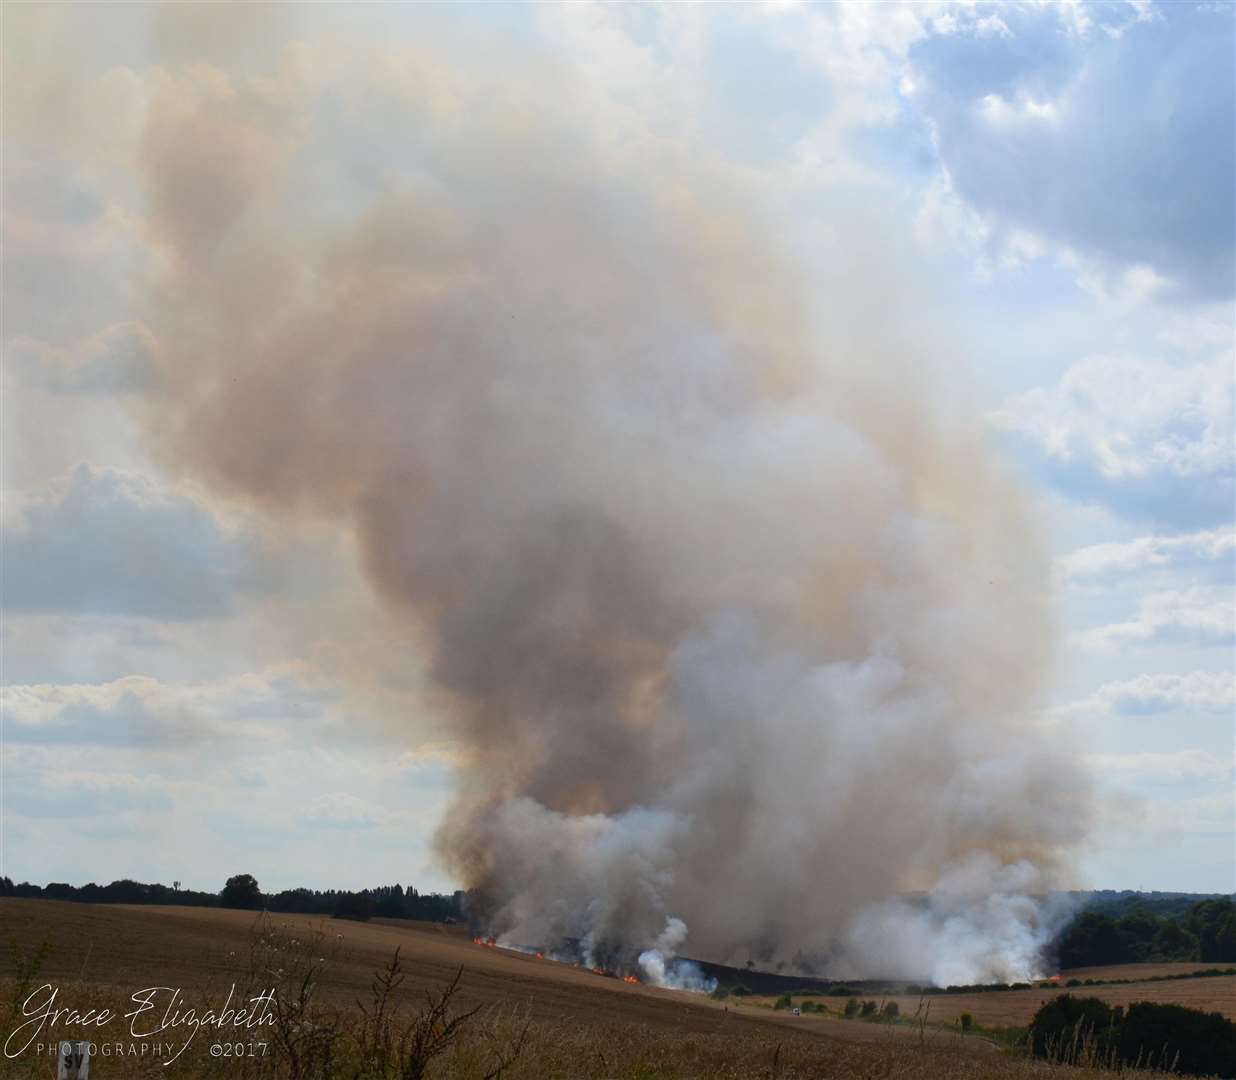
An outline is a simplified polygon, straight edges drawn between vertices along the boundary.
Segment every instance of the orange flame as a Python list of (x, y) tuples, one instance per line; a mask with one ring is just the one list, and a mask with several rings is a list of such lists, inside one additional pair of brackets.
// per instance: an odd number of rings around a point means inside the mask
[(481, 937), (473, 937), (473, 943), (477, 945), (481, 945), (484, 943)]
[(630, 984), (639, 984), (638, 978), (633, 975), (627, 975), (623, 977), (623, 982)]
[(538, 950), (535, 954), (536, 958), (540, 959), (544, 959), (544, 953)]

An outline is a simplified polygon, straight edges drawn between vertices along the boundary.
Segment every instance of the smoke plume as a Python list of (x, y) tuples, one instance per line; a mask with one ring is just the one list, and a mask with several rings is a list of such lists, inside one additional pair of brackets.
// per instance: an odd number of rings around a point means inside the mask
[[(164, 366), (147, 427), (167, 466), (264, 507), (273, 520), (328, 519), (355, 531), (367, 579), (405, 628), (409, 660), (428, 669), (435, 708), (461, 748), (456, 796), (436, 838), (445, 867), (478, 897), (474, 916), (501, 940), (538, 946), (576, 940), (602, 955), (633, 949), (647, 978), (689, 984), (674, 956), (884, 974), (890, 968), (962, 982), (1033, 973), (1051, 918), (1033, 897), (1056, 885), (1085, 817), (1086, 782), (1032, 723), (1050, 647), (1046, 564), (1026, 507), (965, 406), (953, 406), (937, 376), (947, 359), (908, 322), (894, 257), (858, 225), (838, 220), (827, 294), (783, 251), (761, 180), (643, 118), (560, 64), (452, 54), (446, 45), (339, 54), (292, 47), (273, 70), (244, 80), (199, 67), (160, 73), (148, 106), (139, 153), (150, 237), (161, 258), (145, 303)], [(925, 905), (895, 899), (910, 888), (931, 892)]]

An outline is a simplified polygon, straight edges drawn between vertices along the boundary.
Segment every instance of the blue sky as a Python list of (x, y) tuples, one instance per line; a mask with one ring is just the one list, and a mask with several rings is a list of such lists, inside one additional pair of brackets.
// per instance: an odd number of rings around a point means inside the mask
[[(221, 498), (153, 453), (145, 401), (157, 385), (161, 344), (143, 322), (135, 295), (164, 258), (146, 222), (153, 194), (133, 181), (153, 97), (170, 85), (225, 96), (243, 81), (271, 109), (287, 109), (288, 167), (302, 170), (305, 205), (345, 219), (386, 188), (390, 174), (414, 177), (435, 136), (404, 121), (400, 94), (416, 92), (391, 57), (400, 44), (499, 57), (510, 51), (582, 74), (620, 148), (630, 128), (731, 164), (759, 197), (769, 228), (800, 263), (813, 318), (839, 332), (868, 314), (829, 306), (839, 276), (878, 272), (908, 341), (931, 338), (939, 376), (960, 408), (980, 414), (1036, 507), (1053, 554), (1059, 645), (1040, 719), (1091, 764), (1104, 801), (1081, 871), (1093, 887), (1236, 890), (1233, 657), (1233, 387), (1235, 10), (1229, 3), (1126, 3), (699, 6), (252, 7), (223, 23), (204, 5), (5, 9), (4, 405), (4, 869), (10, 877), (77, 882), (127, 876), (217, 888), (231, 872), (253, 871), (266, 886), (454, 885), (434, 863), (429, 839), (449, 793), (454, 746), (434, 718), (419, 658), (364, 585), (348, 531), (310, 523), (291, 541), (250, 508)], [(312, 103), (295, 113), (280, 94), (295, 79), (313, 87)], [(285, 148), (253, 147), (253, 168), (274, 168)], [(895, 256), (874, 270), (865, 262), (866, 241)], [(607, 208), (638, 223), (637, 206)]]

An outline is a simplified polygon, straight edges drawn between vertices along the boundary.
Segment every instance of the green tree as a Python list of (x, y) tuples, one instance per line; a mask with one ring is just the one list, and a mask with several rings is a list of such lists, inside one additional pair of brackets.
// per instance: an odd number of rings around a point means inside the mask
[(1226, 1077), (1236, 1076), (1236, 1025), (1218, 1013), (1206, 1013), (1179, 1005), (1138, 1002), (1130, 1005), (1119, 1036), (1118, 1053), (1123, 1062), (1152, 1060), (1156, 1066), (1167, 1067), (1174, 1063), (1178, 1072)]
[(1236, 903), (1226, 899), (1216, 899), (1199, 902), (1191, 908), (1188, 917), (1189, 927), (1199, 940), (1200, 960), (1210, 962), (1236, 960)]
[(1094, 997), (1081, 998), (1065, 994), (1042, 1006), (1035, 1015), (1030, 1026), (1031, 1046), (1035, 1056), (1067, 1064), (1076, 1064), (1075, 1059), (1088, 1049), (1094, 1049), (1102, 1059), (1108, 1054), (1118, 1038), (1123, 1016), (1122, 1009), (1113, 1009), (1103, 1001)]
[(257, 880), (250, 874), (240, 874), (229, 878), (220, 894), (222, 907), (252, 910), (259, 909), (262, 905), (262, 896)]

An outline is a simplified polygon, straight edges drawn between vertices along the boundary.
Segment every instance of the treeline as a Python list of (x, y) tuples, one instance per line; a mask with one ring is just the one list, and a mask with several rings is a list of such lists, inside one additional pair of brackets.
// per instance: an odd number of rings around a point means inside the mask
[(1174, 1004), (1135, 1002), (1127, 1007), (1113, 1007), (1099, 999), (1063, 995), (1041, 1007), (1031, 1023), (1030, 1035), (1034, 1056), (1065, 1064), (1096, 1065), (1117, 1068), (1126, 1065), (1150, 1066), (1179, 1073), (1236, 1078), (1236, 1025), (1217, 1012), (1208, 1013)]
[(295, 888), (264, 895), (253, 875), (241, 874), (229, 879), (218, 893), (184, 889), (176, 881), (170, 886), (123, 879), (102, 886), (92, 883), (78, 887), (56, 882), (41, 886), (25, 882), (15, 884), (9, 877), (0, 877), (0, 896), (61, 900), (88, 903), (142, 904), (217, 907), (309, 914), (364, 920), (373, 917), (397, 918), (441, 922), (457, 921), (463, 917), (466, 893), (459, 891), (450, 894), (422, 893), (411, 887), (405, 889), (400, 883), (356, 891)]
[(1157, 914), (1147, 906), (1137, 905), (1118, 917), (1101, 911), (1087, 910), (1078, 916), (1059, 939), (1056, 950), (1060, 965), (1063, 969), (1127, 963), (1173, 961), (1236, 962), (1236, 903), (1224, 897), (1192, 903), (1177, 916)]
[(410, 919), (439, 922), (454, 922), (463, 919), (465, 893), (459, 890), (451, 894), (420, 893), (414, 888), (405, 889), (397, 883), (357, 892), (319, 891), (301, 888), (282, 891), (265, 897), (265, 905), (268, 910), (279, 912), (306, 913), (364, 920), (374, 917)]
[(1118, 919), (1138, 909), (1146, 909), (1159, 916), (1180, 919), (1185, 917), (1191, 908), (1201, 901), (1212, 899), (1236, 899), (1236, 894), (1214, 893), (1189, 893), (1156, 891), (1112, 890), (1093, 890), (1071, 894), (1080, 902), (1084, 910), (1096, 912)]

